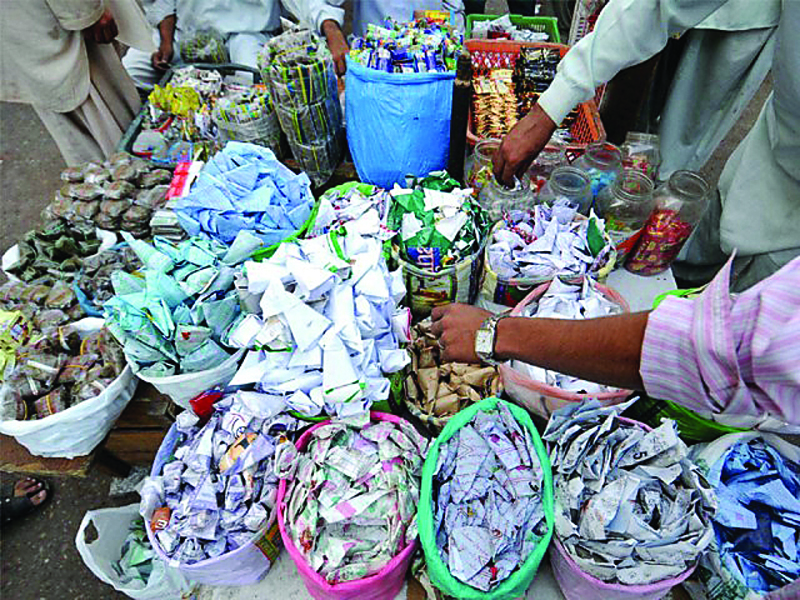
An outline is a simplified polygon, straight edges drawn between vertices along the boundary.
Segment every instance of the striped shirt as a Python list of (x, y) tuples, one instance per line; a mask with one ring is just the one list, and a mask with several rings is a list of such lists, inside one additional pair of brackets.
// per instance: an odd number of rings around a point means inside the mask
[(740, 423), (739, 416), (757, 417), (760, 421), (771, 416), (790, 425), (800, 425), (800, 258), (796, 258), (773, 275), (738, 296), (729, 294), (731, 260), (727, 263), (703, 293), (694, 299), (669, 297), (649, 315), (642, 350), (640, 370), (646, 392), (654, 398), (674, 401), (704, 416), (731, 417)]

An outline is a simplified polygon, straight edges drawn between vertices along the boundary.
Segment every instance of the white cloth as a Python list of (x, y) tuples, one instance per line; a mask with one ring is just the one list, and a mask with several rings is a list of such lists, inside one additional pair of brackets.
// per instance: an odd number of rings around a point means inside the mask
[[(438, 10), (451, 11), (462, 17), (464, 11), (463, 0), (353, 0), (353, 35), (362, 36), (366, 30), (367, 24), (376, 23), (388, 16), (401, 21), (411, 21), (415, 10)], [(344, 21), (344, 0), (307, 0), (307, 14), (303, 16), (309, 27), (316, 31), (321, 32), (322, 23), (326, 20), (334, 20), (341, 26)]]
[[(800, 23), (800, 1), (788, 0), (783, 3), (772, 66), (774, 77), (774, 91), (767, 101), (756, 124), (731, 157), (719, 181), (722, 209), (720, 228), (721, 249), (728, 254), (737, 247), (740, 257), (793, 249), (800, 254), (800, 102), (800, 36), (795, 35)], [(724, 4), (725, 0), (611, 0), (599, 17), (594, 31), (575, 45), (560, 64), (556, 78), (539, 100), (540, 105), (555, 122), (560, 122), (575, 105), (592, 97), (596, 86), (609, 80), (620, 70), (646, 60), (661, 50), (669, 37), (692, 28)]]
[(223, 34), (242, 33), (258, 33), (278, 30), (280, 26), (280, 3), (276, 0), (155, 0), (147, 9), (148, 18), (155, 27), (166, 17), (173, 14), (177, 16), (176, 29), (181, 32), (186, 32), (207, 29), (213, 29)]
[(92, 25), (103, 15), (104, 0), (4, 0), (0, 12), (0, 100), (31, 103), (55, 141), (68, 165), (94, 160), (102, 160), (112, 151), (139, 108), (139, 99), (133, 84), (125, 72), (112, 45), (100, 45), (85, 41), (82, 30)]

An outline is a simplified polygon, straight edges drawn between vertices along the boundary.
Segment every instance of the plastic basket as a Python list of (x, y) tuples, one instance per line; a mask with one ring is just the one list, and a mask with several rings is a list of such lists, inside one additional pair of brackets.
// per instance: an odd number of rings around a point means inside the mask
[[(596, 399), (604, 405), (614, 405), (622, 402), (631, 394), (629, 390), (622, 390), (588, 394), (569, 392), (533, 379), (511, 367), (511, 363), (500, 364), (499, 370), (506, 395), (532, 413), (548, 419), (555, 410), (573, 403), (581, 403), (590, 399)], [(512, 310), (511, 316), (520, 316), (528, 305), (542, 297), (552, 283), (548, 282), (537, 287)], [(623, 297), (615, 290), (598, 283), (597, 288), (605, 297), (619, 306), (624, 314), (630, 312), (630, 307)]]
[(568, 45), (574, 45), (593, 30), (600, 12), (606, 3), (606, 0), (578, 0), (575, 4), (568, 40)]
[[(548, 34), (549, 38), (548, 42), (559, 44), (561, 43), (560, 35), (558, 29), (558, 19), (554, 17), (538, 16), (530, 17), (512, 14), (509, 15), (511, 23), (519, 29), (531, 30), (537, 32), (544, 32)], [(471, 14), (467, 16), (466, 25), (465, 39), (472, 39), (473, 24), (477, 22), (495, 20), (502, 15)]]
[[(522, 47), (554, 48), (558, 49), (562, 58), (569, 51), (569, 46), (553, 43), (520, 42), (503, 40), (478, 40), (472, 39), (466, 41), (465, 45), (471, 56), (474, 75), (485, 73), (491, 66), (501, 61), (510, 68), (514, 67)], [(586, 146), (591, 143), (605, 140), (606, 134), (595, 101), (591, 100), (580, 105), (576, 108), (578, 115), (570, 129), (574, 141), (566, 147), (565, 152), (567, 160), (571, 163), (585, 152)], [(471, 107), (468, 120), (467, 141), (470, 145), (475, 145), (481, 138), (473, 130)]]
[[(212, 70), (218, 71), (223, 75), (231, 75), (239, 71), (244, 71), (253, 75), (253, 83), (261, 83), (261, 73), (256, 69), (248, 66), (235, 63), (214, 64), (204, 63), (185, 63), (187, 64), (177, 65), (169, 69), (158, 83), (159, 86), (163, 87), (171, 80), (176, 70), (189, 66), (195, 67), (199, 69)], [(116, 152), (126, 152), (133, 155), (132, 149), (135, 141), (142, 129), (144, 120), (149, 111), (150, 102), (147, 99), (142, 105), (140, 111), (132, 121), (118, 143), (115, 149)]]
[[(317, 600), (388, 600), (395, 597), (400, 592), (413, 556), (418, 546), (417, 539), (412, 540), (377, 573), (364, 578), (333, 584), (329, 583), (317, 572), (313, 570), (295, 544), (286, 528), (285, 520), (287, 496), (287, 479), (280, 479), (276, 503), (278, 524), (282, 541), (310, 595)], [(294, 444), (301, 453), (311, 440), (312, 433), (330, 421), (324, 421), (316, 424), (305, 431)], [(397, 423), (403, 421), (400, 417), (390, 414), (372, 411), (370, 420)]]

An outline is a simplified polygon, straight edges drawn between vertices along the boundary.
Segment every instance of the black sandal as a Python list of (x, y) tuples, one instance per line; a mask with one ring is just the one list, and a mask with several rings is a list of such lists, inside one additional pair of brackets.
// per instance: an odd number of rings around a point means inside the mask
[[(22, 496), (16, 496), (14, 495), (3, 497), (0, 503), (0, 511), (3, 525), (26, 516), (31, 513), (43, 507), (48, 501), (50, 497), (50, 487), (47, 481), (31, 478), (36, 483), (40, 484), (41, 488)], [(40, 504), (33, 504), (32, 497), (44, 491), (46, 493), (45, 498)]]

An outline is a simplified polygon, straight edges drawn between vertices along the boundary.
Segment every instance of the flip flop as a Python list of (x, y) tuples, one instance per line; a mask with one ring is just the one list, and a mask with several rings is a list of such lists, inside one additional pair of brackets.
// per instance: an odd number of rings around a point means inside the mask
[[(24, 517), (42, 507), (47, 503), (50, 498), (50, 486), (46, 481), (33, 478), (30, 478), (33, 482), (41, 485), (41, 488), (21, 496), (12, 496), (3, 497), (0, 506), (2, 513), (2, 524), (6, 524), (10, 522)], [(32, 503), (32, 497), (43, 491), (46, 493), (45, 498), (39, 505)]]

